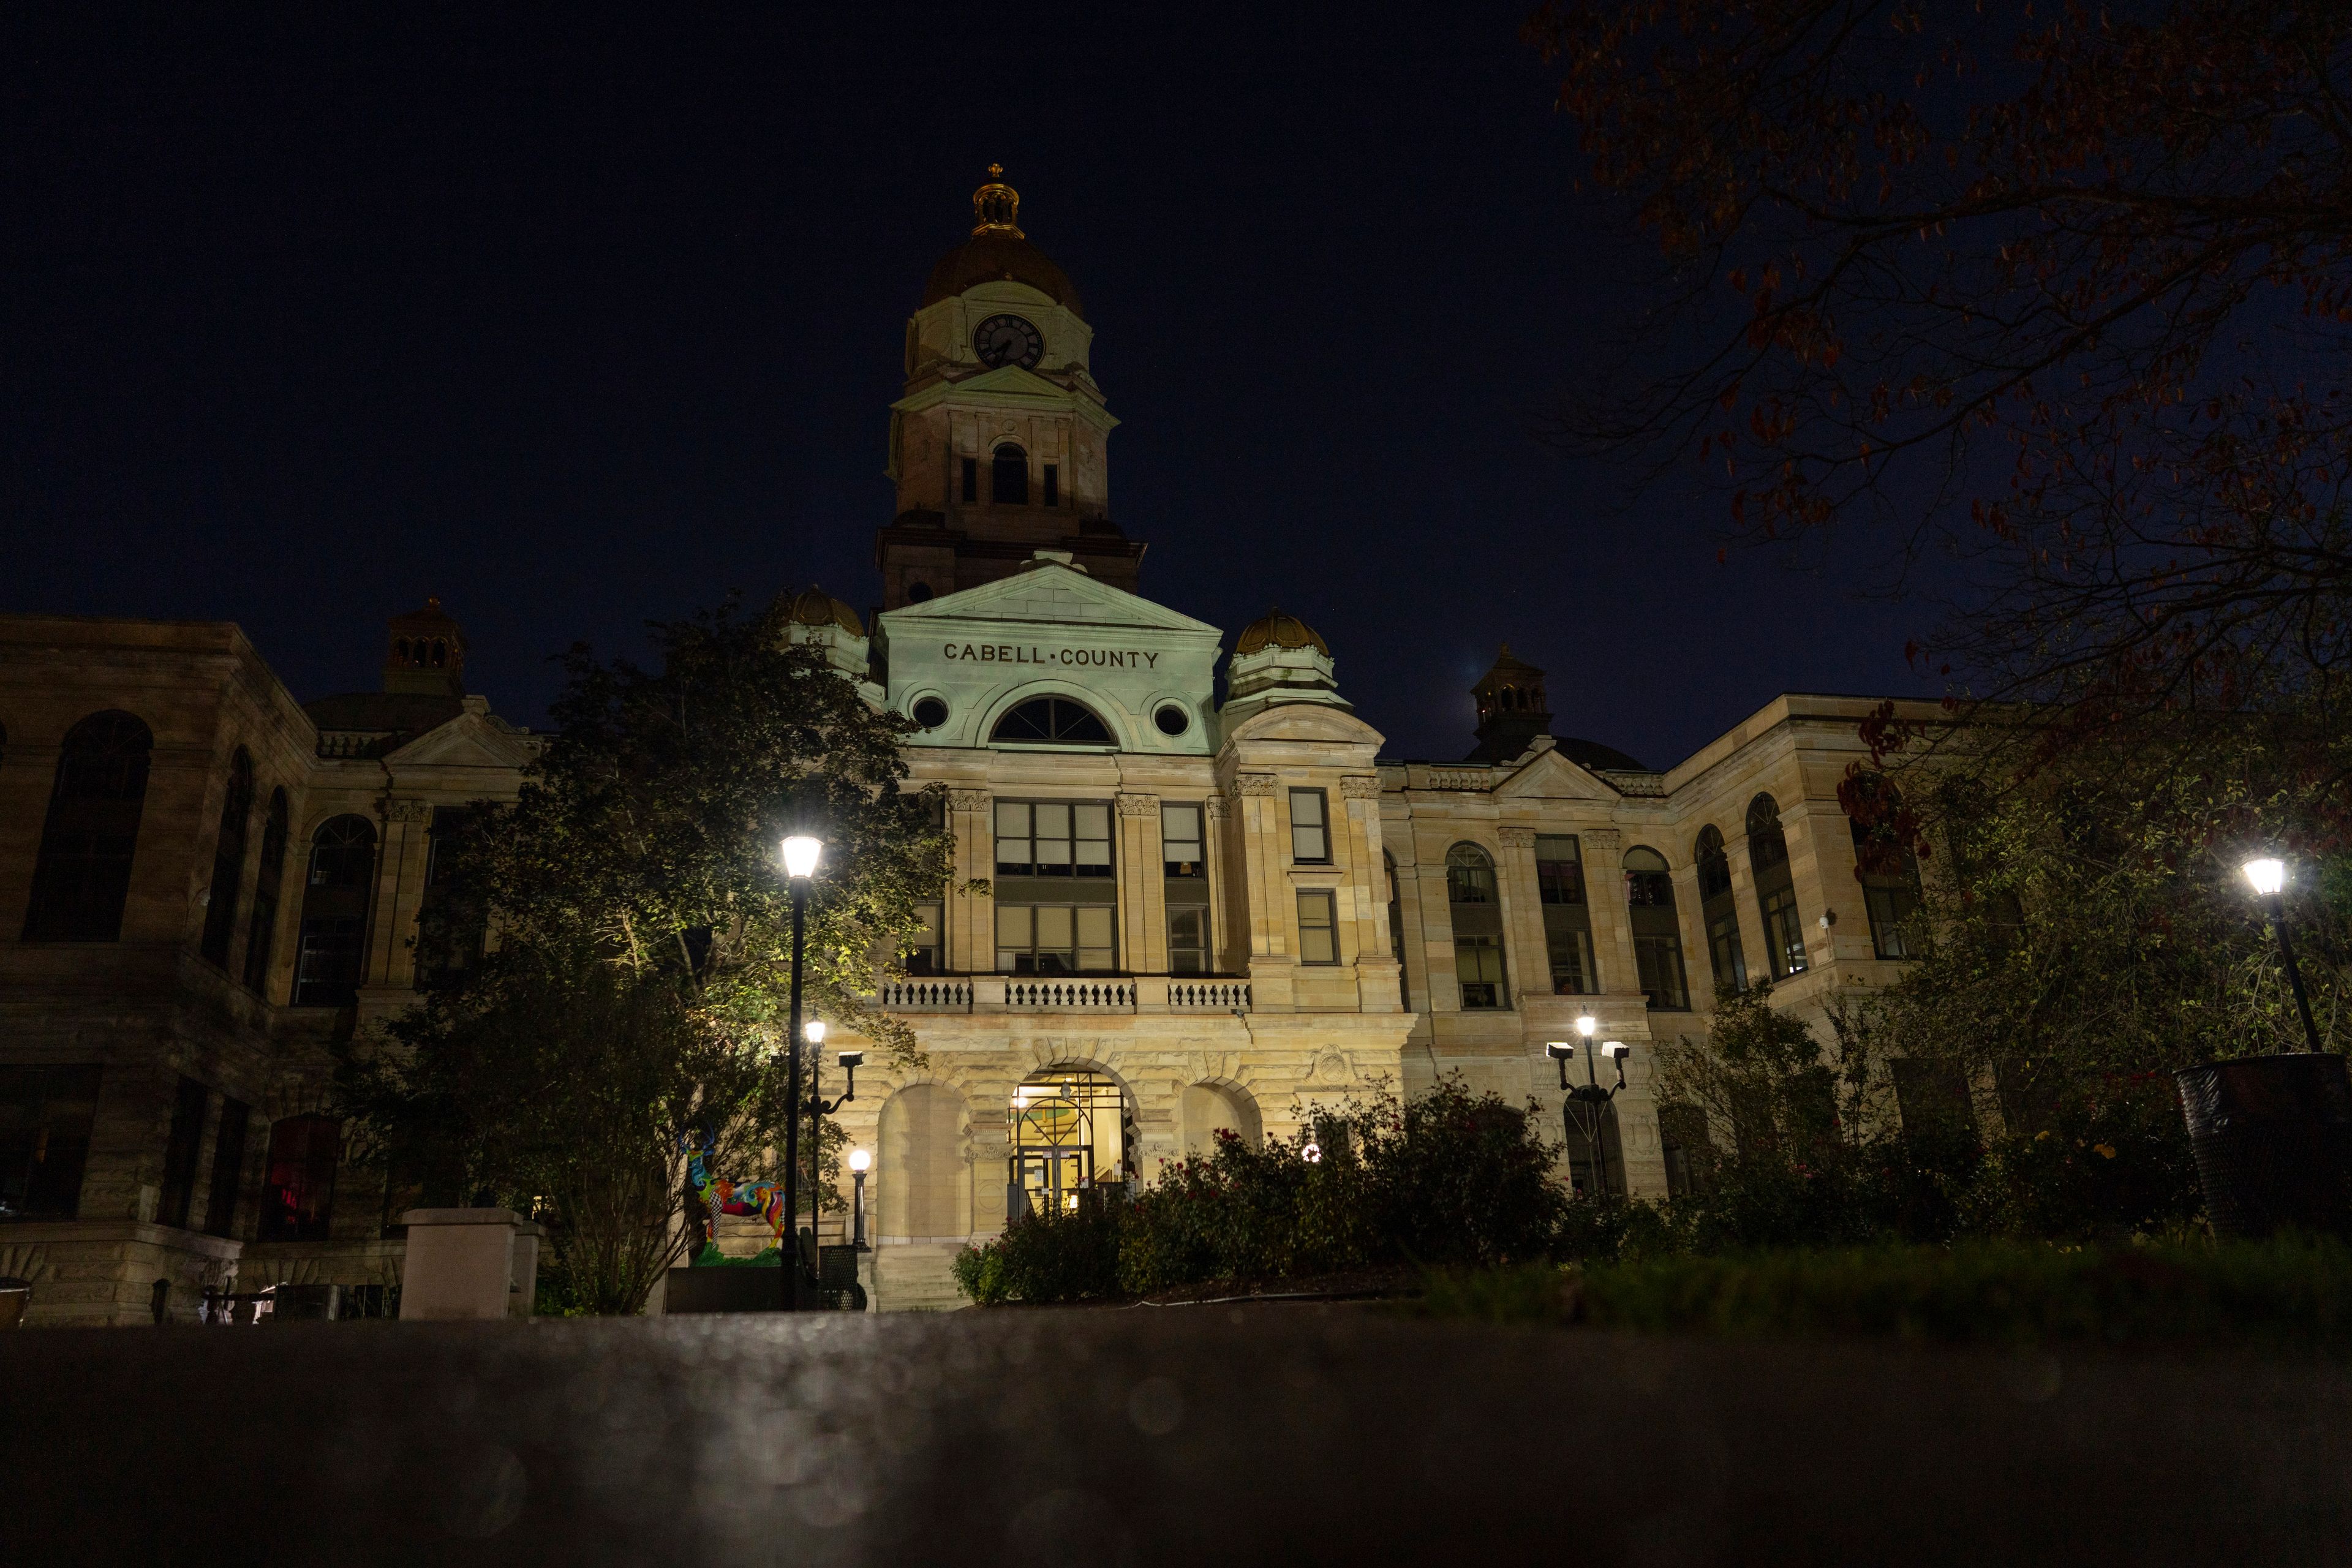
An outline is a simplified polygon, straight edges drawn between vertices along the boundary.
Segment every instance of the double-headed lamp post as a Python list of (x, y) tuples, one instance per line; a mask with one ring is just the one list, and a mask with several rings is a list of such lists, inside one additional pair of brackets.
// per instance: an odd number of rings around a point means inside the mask
[[(1606, 1109), (1613, 1097), (1626, 1087), (1624, 1069), (1632, 1047), (1620, 1041), (1602, 1042), (1596, 1050), (1591, 1042), (1599, 1023), (1589, 1015), (1575, 1020), (1587, 1064), (1587, 1084), (1573, 1087), (1569, 1080), (1569, 1064), (1578, 1052), (1577, 1043), (1548, 1042), (1547, 1052), (1559, 1065), (1563, 1107), (1563, 1133), (1580, 1130), (1586, 1140), (1596, 1187), (1604, 1205), (1612, 1198), (1601, 1138)], [(1598, 1083), (1596, 1055), (1612, 1058), (1616, 1068), (1616, 1083), (1604, 1087)]]
[(2283, 895), (2287, 869), (2283, 859), (2264, 857), (2246, 861), (2241, 868), (2256, 893), (2268, 900), (2272, 922), (2277, 936), (2283, 962), (2311, 1053), (2321, 1053), (2322, 1046), (2294, 952)]
[(855, 1099), (855, 1072), (863, 1061), (863, 1051), (842, 1051), (838, 1059), (846, 1075), (845, 1093), (829, 1102), (823, 1098), (819, 1086), (822, 1057), (821, 1047), (826, 1028), (822, 1020), (812, 1020), (806, 1026), (805, 1036), (811, 1048), (809, 1100), (806, 1109), (810, 1118), (811, 1241), (819, 1233), (822, 1190), (822, 1120)]
[[(787, 1058), (787, 1119), (784, 1157), (784, 1211), (788, 1232), (796, 1226), (801, 1081), (802, 1024), (805, 913), (810, 886), (822, 855), (823, 841), (810, 836), (795, 834), (782, 839), (781, 857), (790, 891), (792, 923)], [(799, 1304), (797, 1237), (786, 1236), (785, 1256), (780, 1258), (783, 1310), (794, 1310)]]

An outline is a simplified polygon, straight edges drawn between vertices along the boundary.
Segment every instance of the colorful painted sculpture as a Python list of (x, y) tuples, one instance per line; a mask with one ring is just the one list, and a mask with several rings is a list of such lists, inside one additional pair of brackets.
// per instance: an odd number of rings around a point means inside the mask
[[(782, 1186), (770, 1183), (740, 1184), (712, 1175), (709, 1167), (715, 1157), (715, 1134), (705, 1127), (698, 1150), (694, 1145), (690, 1134), (680, 1139), (681, 1147), (689, 1151), (689, 1178), (710, 1215), (759, 1215), (766, 1219), (774, 1233), (778, 1248), (782, 1247), (786, 1218), (784, 1195)], [(707, 1239), (716, 1242), (715, 1216), (707, 1232)]]

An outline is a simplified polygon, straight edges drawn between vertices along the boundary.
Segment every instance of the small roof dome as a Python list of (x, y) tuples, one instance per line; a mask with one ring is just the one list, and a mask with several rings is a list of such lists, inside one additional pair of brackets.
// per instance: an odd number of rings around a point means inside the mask
[(1002, 165), (991, 164), (989, 180), (973, 194), (976, 224), (969, 239), (940, 259), (931, 271), (919, 309), (957, 296), (979, 283), (1002, 280), (1018, 281), (1039, 289), (1073, 312), (1084, 316), (1079, 295), (1066, 275), (1031, 243), (1017, 224), (1019, 194), (1001, 181)]
[(1319, 634), (1298, 618), (1276, 607), (1244, 629), (1235, 647), (1235, 656), (1253, 654), (1269, 647), (1294, 648), (1312, 647), (1328, 658), (1332, 657), (1330, 648)]
[(795, 624), (815, 626), (836, 626), (859, 637), (866, 636), (862, 620), (848, 604), (825, 593), (821, 587), (813, 585), (807, 590), (783, 596), (783, 606), (787, 619)]

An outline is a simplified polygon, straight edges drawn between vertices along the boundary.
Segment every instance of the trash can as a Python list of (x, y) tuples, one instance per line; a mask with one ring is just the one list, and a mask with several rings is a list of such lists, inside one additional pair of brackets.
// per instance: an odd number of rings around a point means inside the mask
[(2343, 1058), (2323, 1053), (2294, 1053), (2203, 1063), (2176, 1072), (2184, 1115), (2210, 1219), (2218, 1235), (2258, 1239), (2285, 1228), (2352, 1237), (2352, 1082)]
[(31, 1291), (31, 1281), (15, 1277), (0, 1277), (0, 1331), (20, 1327), (29, 1305)]

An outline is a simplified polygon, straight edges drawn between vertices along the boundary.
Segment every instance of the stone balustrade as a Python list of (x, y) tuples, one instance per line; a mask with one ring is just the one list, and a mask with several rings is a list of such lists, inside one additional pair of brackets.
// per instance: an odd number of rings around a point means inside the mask
[(909, 1014), (1066, 1012), (1160, 1013), (1163, 1012), (1228, 1013), (1251, 1009), (1252, 987), (1246, 979), (1199, 975), (1086, 976), (971, 975), (934, 977), (916, 976), (887, 982), (879, 988), (877, 1000), (887, 1012)]

